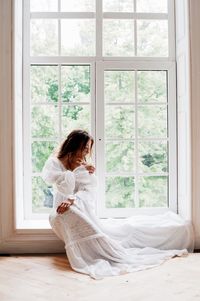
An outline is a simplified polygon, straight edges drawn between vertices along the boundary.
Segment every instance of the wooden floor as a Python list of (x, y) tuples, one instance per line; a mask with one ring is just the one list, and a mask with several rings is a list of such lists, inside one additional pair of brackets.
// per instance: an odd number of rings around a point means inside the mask
[(0, 301), (61, 301), (91, 301), (105, 301), (109, 300), (118, 301), (163, 301), (167, 300), (174, 301), (191, 301), (196, 300), (200, 301), (200, 254), (198, 253), (184, 257), (171, 259), (159, 266), (148, 270), (119, 276), (109, 277), (99, 280), (92, 280), (89, 276), (75, 272), (70, 267), (65, 254), (53, 255), (34, 255), (0, 256)]

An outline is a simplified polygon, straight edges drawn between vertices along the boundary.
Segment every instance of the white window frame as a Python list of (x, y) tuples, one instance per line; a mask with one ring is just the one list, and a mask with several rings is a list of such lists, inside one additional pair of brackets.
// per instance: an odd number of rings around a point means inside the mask
[[(176, 107), (175, 66), (173, 62), (147, 62), (138, 60), (137, 62), (120, 62), (112, 61), (99, 62), (97, 66), (97, 113), (97, 135), (96, 139), (97, 149), (97, 162), (101, 168), (97, 168), (98, 178), (102, 180), (99, 182), (99, 192), (98, 194), (99, 198), (97, 211), (101, 217), (124, 217), (136, 214), (153, 214), (165, 212), (169, 210), (177, 212), (177, 169), (176, 126)], [(168, 107), (168, 139), (152, 138), (148, 141), (168, 141), (169, 148), (168, 159), (168, 173), (157, 173), (159, 175), (169, 176), (168, 190), (169, 206), (168, 208), (157, 207), (155, 208), (114, 208), (105, 208), (105, 197), (104, 193), (105, 189), (105, 181), (104, 181), (106, 172), (105, 169), (105, 133), (103, 123), (104, 125), (104, 92), (104, 70), (124, 70), (128, 71), (141, 70), (152, 70), (167, 71), (168, 77), (167, 91), (168, 97), (168, 103), (164, 104)], [(143, 175), (153, 176), (158, 175), (154, 173), (149, 174), (145, 174)], [(137, 113), (137, 101), (134, 106)], [(138, 175), (139, 174), (135, 174), (137, 182)], [(138, 158), (137, 149), (136, 149), (136, 155)], [(134, 140), (139, 140), (136, 136)], [(140, 139), (146, 141), (147, 139)]]
[[(91, 98), (90, 106), (91, 120), (91, 134), (95, 137), (95, 101), (91, 101), (95, 99), (95, 65), (94, 58), (63, 57), (59, 56), (53, 57), (49, 56), (45, 57), (34, 57), (29, 55), (30, 51), (30, 18), (44, 18), (48, 16), (50, 18), (57, 18), (61, 16), (64, 18), (94, 18), (94, 13), (53, 13), (49, 12), (47, 13), (39, 12), (28, 13), (30, 10), (30, 2), (25, 0), (23, 1), (24, 7), (24, 36), (23, 51), (23, 100), (30, 99), (30, 65), (57, 65), (59, 70), (58, 73), (58, 85), (61, 86), (61, 74), (60, 70), (62, 65), (86, 65), (90, 67), (90, 80), (91, 88), (90, 92)], [(27, 181), (30, 177), (32, 168), (31, 167), (31, 141), (53, 141), (58, 140), (58, 144), (62, 141), (61, 134), (61, 129), (59, 125), (59, 138), (56, 137), (51, 139), (46, 138), (42, 139), (31, 139), (30, 105), (29, 101), (23, 103), (23, 126), (24, 132), (23, 136), (25, 144), (23, 149), (24, 159), (24, 168), (23, 203), (21, 206), (20, 212), (24, 212), (25, 220), (30, 220), (26, 224), (37, 226), (38, 220), (42, 223), (44, 227), (49, 227), (48, 218), (48, 213), (46, 214), (32, 213), (32, 198), (30, 197), (32, 194), (31, 180)], [(59, 91), (58, 103), (60, 114), (61, 112), (61, 91)], [(18, 218), (18, 225), (23, 228), (23, 217), (20, 213), (21, 218)], [(38, 176), (42, 173), (34, 173), (34, 176)], [(73, 105), (80, 105), (80, 103), (73, 102)], [(59, 22), (59, 31), (60, 29), (60, 20)], [(60, 40), (60, 33), (59, 38)]]
[[(24, 80), (23, 87), (23, 99), (30, 99), (30, 80), (29, 67), (31, 64), (42, 65), (63, 65), (79, 64), (91, 66), (91, 98), (96, 100), (91, 102), (92, 130), (92, 134), (95, 138), (96, 146), (96, 155), (97, 175), (100, 180), (106, 176), (100, 168), (104, 162), (102, 148), (104, 140), (102, 129), (103, 112), (99, 105), (103, 98), (103, 88), (102, 69), (109, 67), (114, 69), (125, 68), (128, 70), (167, 70), (169, 75), (168, 96), (169, 105), (168, 116), (170, 116), (169, 129), (170, 142), (169, 155), (169, 174), (174, 175), (169, 177), (169, 208), (132, 208), (106, 209), (104, 206), (104, 197), (102, 194), (102, 186), (99, 192), (99, 198), (96, 209), (96, 213), (102, 218), (110, 216), (115, 217), (124, 217), (135, 214), (141, 214), (145, 213), (150, 214), (160, 213), (168, 210), (177, 211), (177, 172), (176, 168), (177, 164), (176, 149), (176, 110), (175, 63), (175, 39), (174, 16), (174, 0), (168, 0), (168, 13), (114, 13), (102, 12), (102, 0), (96, 0), (96, 56), (84, 57), (51, 56), (45, 57), (33, 57), (29, 56), (30, 42), (30, 38), (29, 34), (30, 30), (30, 18), (76, 18), (95, 18), (95, 13), (83, 13), (75, 12), (71, 13), (59, 12), (34, 12), (30, 13), (29, 1), (24, 1), (24, 38), (23, 61), (23, 76)], [(168, 48), (169, 57), (107, 57), (103, 56), (102, 25), (104, 19), (118, 19), (123, 19), (164, 19), (168, 20)], [(26, 226), (29, 220), (35, 228), (39, 221), (48, 228), (47, 218), (49, 214), (40, 214), (32, 213), (32, 204), (30, 200), (31, 190), (31, 182), (25, 185), (23, 185), (24, 189), (23, 205), (21, 204), (20, 212), (24, 212), (24, 217), (21, 214), (21, 221), (17, 223), (22, 227), (25, 216)], [(29, 101), (24, 106), (24, 120), (23, 128), (25, 129), (24, 136), (25, 141), (24, 146), (24, 179), (30, 178), (31, 168), (31, 163), (30, 159), (31, 153), (30, 124), (30, 112)], [(136, 25), (134, 32), (136, 42)], [(60, 29), (60, 20), (58, 26)], [(98, 112), (95, 117), (95, 111)], [(60, 40), (60, 34), (58, 36)]]
[[(37, 220), (44, 220), (48, 218), (48, 214), (36, 213), (32, 213), (32, 204), (31, 200), (32, 190), (31, 181), (26, 181), (26, 179), (30, 178), (31, 172), (31, 145), (32, 141), (56, 141), (61, 144), (62, 139), (60, 122), (61, 106), (61, 91), (59, 91), (58, 101), (59, 119), (59, 137), (45, 138), (35, 138), (31, 139), (31, 135), (30, 134), (31, 130), (30, 113), (30, 104), (28, 101), (24, 106), (24, 122), (23, 126), (24, 130), (24, 141), (27, 141), (24, 144), (24, 180), (27, 183), (24, 186), (24, 200), (29, 200), (24, 202), (24, 210), (26, 219)], [(91, 98), (91, 102), (89, 103), (84, 103), (74, 102), (66, 105), (90, 105), (91, 127), (91, 135), (95, 137), (95, 103), (92, 99), (95, 99), (95, 83), (94, 79), (95, 69), (95, 64), (92, 62), (87, 63), (80, 62), (79, 63), (77, 59), (76, 62), (71, 61), (70, 63), (56, 63), (56, 65), (58, 68), (58, 86), (61, 87), (61, 66), (69, 66), (73, 65), (82, 66), (89, 66), (90, 70), (90, 80), (91, 88), (90, 92)], [(29, 89), (28, 89), (30, 81), (30, 77), (29, 66), (26, 64), (24, 64), (24, 75), (25, 73), (24, 82), (24, 94), (26, 100), (29, 96)], [(41, 172), (34, 172), (32, 176), (41, 176)], [(55, 65), (55, 63), (52, 63), (50, 59), (46, 64), (48, 66)], [(36, 103), (36, 105), (42, 105), (46, 106), (55, 104)], [(44, 64), (37, 63), (37, 66), (43, 66)], [(95, 158), (95, 151), (94, 156)]]

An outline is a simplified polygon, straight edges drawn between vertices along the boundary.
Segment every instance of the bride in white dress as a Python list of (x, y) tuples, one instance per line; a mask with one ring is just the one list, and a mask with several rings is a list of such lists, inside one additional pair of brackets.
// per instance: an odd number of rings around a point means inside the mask
[(86, 162), (87, 155), (91, 153), (93, 143), (93, 139), (86, 131), (76, 130), (70, 133), (60, 148), (58, 154), (50, 156), (43, 169), (43, 179), (49, 184), (53, 185), (54, 191), (54, 201), (53, 208), (49, 217), (50, 224), (53, 230), (56, 234), (65, 244), (66, 253), (71, 266), (75, 271), (89, 275), (95, 279), (100, 279), (106, 276), (118, 275), (145, 269), (155, 266), (172, 257), (186, 255), (191, 248), (192, 250), (191, 227), (186, 223), (176, 214), (169, 212), (163, 215), (151, 216), (133, 216), (120, 221), (115, 219), (108, 219), (103, 222), (95, 214), (95, 205), (97, 189), (97, 180), (94, 174), (95, 170), (94, 166)]

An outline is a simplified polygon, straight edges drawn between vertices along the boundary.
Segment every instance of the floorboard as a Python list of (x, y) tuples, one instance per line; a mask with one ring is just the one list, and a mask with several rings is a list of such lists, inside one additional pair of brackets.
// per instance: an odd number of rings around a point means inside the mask
[(174, 301), (200, 301), (200, 253), (195, 253), (188, 256), (179, 258), (175, 258), (168, 260), (159, 266), (148, 270), (112, 277), (107, 277), (101, 280), (92, 280), (89, 276), (78, 273), (72, 270), (65, 254), (35, 255), (24, 255), (0, 256), (0, 301), (80, 301), (105, 301), (109, 300), (118, 301), (163, 301), (167, 300)]

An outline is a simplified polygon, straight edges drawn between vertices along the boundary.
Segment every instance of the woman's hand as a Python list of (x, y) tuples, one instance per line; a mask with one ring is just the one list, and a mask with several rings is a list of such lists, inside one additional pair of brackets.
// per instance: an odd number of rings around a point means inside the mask
[(86, 166), (85, 167), (87, 171), (88, 170), (89, 173), (92, 174), (95, 172), (95, 167), (91, 164), (86, 164), (88, 163), (82, 165)]
[(67, 200), (62, 202), (57, 208), (57, 213), (62, 214), (67, 211), (72, 204), (73, 204), (74, 200), (67, 199)]
[(86, 169), (91, 174), (95, 172), (95, 168), (92, 164), (88, 164), (88, 163), (81, 159), (77, 159), (76, 162), (77, 165), (79, 166), (83, 165)]

